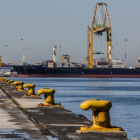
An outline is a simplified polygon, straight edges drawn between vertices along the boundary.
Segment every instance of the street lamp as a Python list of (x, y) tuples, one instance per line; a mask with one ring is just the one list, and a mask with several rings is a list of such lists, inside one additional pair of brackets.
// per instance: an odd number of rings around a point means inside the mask
[(23, 64), (23, 39), (21, 39), (21, 64)]
[(61, 62), (61, 47), (63, 46), (59, 46), (60, 48), (60, 64)]
[(5, 45), (5, 65), (7, 62), (7, 49), (6, 51), (7, 45)]
[(75, 47), (74, 49), (74, 63), (75, 61)]
[[(126, 42), (125, 44), (125, 67), (127, 67), (127, 63), (126, 56)], [(125, 43), (127, 40), (128, 39), (125, 39)]]

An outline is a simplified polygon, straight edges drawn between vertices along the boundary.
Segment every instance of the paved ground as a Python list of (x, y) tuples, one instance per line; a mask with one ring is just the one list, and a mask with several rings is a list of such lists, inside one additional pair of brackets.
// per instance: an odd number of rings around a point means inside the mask
[(0, 89), (0, 139), (3, 138), (16, 139), (14, 138), (23, 139), (23, 138), (30, 139), (45, 139), (45, 136), (43, 136), (36, 126), (30, 121), (27, 117), (6, 95)]
[[(17, 112), (13, 109), (10, 114), (9, 119), (12, 120), (11, 125), (8, 127), (11, 128), (13, 124), (13, 121), (14, 120), (17, 125), (14, 126), (17, 127), (13, 129), (17, 129), (30, 130), (32, 135), (32, 131), (36, 131), (35, 134), (38, 135), (34, 137), (40, 136), (41, 139), (43, 139), (38, 131), (36, 127), (37, 126), (44, 135), (50, 135), (59, 139), (60, 140), (94, 140), (92, 139), (99, 140), (127, 140), (126, 136), (126, 132), (121, 132), (112, 133), (114, 132), (104, 133), (100, 133), (94, 132), (79, 134), (76, 133), (76, 130), (79, 130), (81, 126), (90, 125), (88, 126), (92, 125), (92, 122), (90, 121), (82, 115), (78, 115), (74, 114), (70, 111), (63, 109), (65, 108), (59, 107), (37, 107), (37, 104), (41, 103), (45, 103), (43, 99), (35, 98), (22, 98), (23, 94), (27, 93), (28, 92), (24, 92), (14, 91), (15, 87), (10, 86), (4, 83), (0, 82), (0, 86), (2, 90), (8, 95), (7, 99), (5, 95), (6, 100), (8, 99), (9, 101), (8, 96), (16, 105), (13, 106), (18, 106), (19, 110), (22, 114), (21, 114)], [(27, 123), (31, 123), (29, 120), (32, 120), (35, 125), (31, 126)], [(24, 123), (24, 117), (25, 117), (28, 116), (28, 122), (26, 119)], [(5, 94), (1, 92), (0, 95), (3, 94), (3, 97)], [(9, 111), (7, 110), (4, 112), (6, 113)], [(9, 102), (13, 104), (10, 100)], [(13, 119), (13, 117), (17, 116)]]

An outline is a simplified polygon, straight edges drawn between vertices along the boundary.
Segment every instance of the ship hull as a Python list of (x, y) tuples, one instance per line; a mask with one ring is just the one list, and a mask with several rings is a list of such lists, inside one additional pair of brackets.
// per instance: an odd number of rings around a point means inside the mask
[(140, 78), (140, 75), (98, 75), (92, 74), (88, 75), (90, 74), (86, 75), (86, 74), (81, 75), (79, 74), (80, 75), (76, 74), (78, 75), (68, 74), (62, 75), (64, 74), (59, 75), (55, 74), (57, 75), (52, 74), (54, 75), (46, 74), (30, 74), (32, 75), (24, 74), (19, 74), (18, 77), (62, 77), (71, 78), (69, 77), (73, 78), (77, 78), (75, 77), (80, 78), (85, 77), (94, 78), (92, 77), (97, 78)]
[(103, 77), (107, 78), (114, 77), (119, 77), (126, 78), (124, 77), (133, 78), (140, 78), (140, 70), (138, 69), (123, 69), (125, 68), (119, 69), (113, 69), (105, 68), (107, 69), (97, 68), (93, 69), (75, 68), (49, 68), (41, 66), (14, 66), (14, 68), (17, 72), (18, 73), (18, 77), (97, 77), (101, 78)]

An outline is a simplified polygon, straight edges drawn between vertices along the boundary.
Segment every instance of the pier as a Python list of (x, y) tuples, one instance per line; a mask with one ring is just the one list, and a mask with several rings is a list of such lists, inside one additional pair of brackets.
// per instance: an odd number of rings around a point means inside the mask
[[(16, 138), (37, 139), (43, 140), (46, 139), (53, 139), (53, 137), (60, 140), (85, 140), (89, 139), (90, 140), (94, 139), (98, 140), (102, 140), (106, 139), (111, 140), (127, 140), (127, 133), (124, 131), (112, 131), (106, 132), (108, 131), (100, 132), (94, 131), (82, 133), (80, 131), (80, 127), (87, 126), (91, 126), (93, 122), (89, 120), (85, 117), (83, 115), (77, 114), (72, 113), (70, 110), (66, 110), (65, 107), (61, 106), (62, 107), (58, 106), (52, 107), (54, 106), (42, 107), (37, 107), (37, 105), (41, 103), (43, 104), (45, 100), (38, 97), (22, 97), (28, 92), (26, 91), (17, 91), (15, 86), (12, 86), (3, 82), (0, 82), (0, 112), (1, 110), (0, 116), (1, 120), (0, 122), (1, 124), (0, 129), (1, 127), (0, 137), (9, 138)], [(51, 138), (49, 137), (47, 136), (51, 136)]]

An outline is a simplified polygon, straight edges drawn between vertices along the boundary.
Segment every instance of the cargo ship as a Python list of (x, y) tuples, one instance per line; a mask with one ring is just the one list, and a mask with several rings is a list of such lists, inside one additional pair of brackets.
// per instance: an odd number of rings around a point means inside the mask
[(115, 77), (126, 78), (124, 77), (133, 78), (140, 78), (140, 69), (138, 68), (133, 69), (123, 68), (94, 68), (92, 69), (79, 67), (71, 68), (70, 67), (68, 68), (65, 67), (61, 68), (54, 67), (52, 68), (48, 68), (47, 66), (41, 65), (28, 65), (26, 66), (13, 66), (16, 71), (17, 71), (18, 75), (18, 77), (100, 77), (107, 77), (105, 78)]
[[(108, 78), (113, 77), (126, 77), (130, 78), (132, 77), (136, 78), (140, 78), (140, 68), (125, 68), (124, 66), (124, 62), (123, 60), (115, 59), (117, 60), (112, 60), (111, 65), (113, 65), (109, 69), (108, 60), (107, 58), (100, 58), (94, 59), (93, 64), (93, 68), (89, 68), (88, 66), (88, 62), (87, 61), (84, 63), (83, 64), (74, 62), (70, 62), (70, 55), (67, 54), (63, 55), (62, 54), (62, 59), (60, 63), (57, 63), (56, 60), (56, 46), (54, 46), (53, 49), (53, 60), (42, 60), (40, 63), (32, 64), (18, 65), (14, 65), (13, 67), (18, 74), (18, 77), (104, 77)], [(66, 62), (64, 61), (66, 58)], [(139, 59), (138, 62), (140, 61)]]

